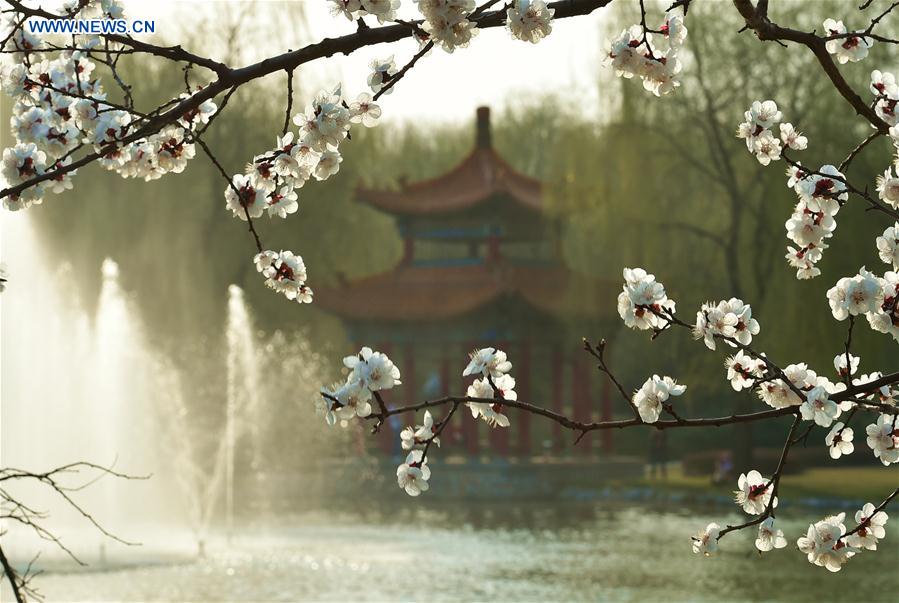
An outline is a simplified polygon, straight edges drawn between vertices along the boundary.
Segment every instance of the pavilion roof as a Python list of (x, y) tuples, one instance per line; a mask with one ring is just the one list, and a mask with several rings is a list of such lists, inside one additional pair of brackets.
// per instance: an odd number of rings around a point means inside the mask
[(318, 287), (315, 292), (316, 304), (345, 318), (409, 322), (447, 319), (473, 311), (494, 301), (504, 295), (518, 295), (536, 309), (552, 314), (602, 315), (614, 308), (614, 289), (607, 283), (579, 276), (558, 265), (519, 264), (502, 261), (475, 265), (434, 267), (403, 264), (391, 271), (345, 283), (335, 287)]
[(390, 213), (418, 215), (425, 214), (443, 214), (459, 211), (476, 205), (498, 195), (507, 196), (527, 208), (538, 211), (542, 209), (542, 186), (540, 181), (519, 172), (504, 160), (492, 147), (488, 108), (481, 106), (478, 110), (476, 146), (463, 161), (450, 171), (434, 178), (403, 185), (400, 190), (378, 190), (362, 188), (357, 189), (357, 198)]

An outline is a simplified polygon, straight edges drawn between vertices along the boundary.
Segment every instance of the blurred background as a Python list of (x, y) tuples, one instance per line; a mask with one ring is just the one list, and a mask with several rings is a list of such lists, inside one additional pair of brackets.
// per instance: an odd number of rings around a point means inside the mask
[[(380, 102), (385, 114), (378, 128), (353, 133), (338, 175), (300, 190), (300, 211), (289, 220), (257, 220), (265, 245), (304, 256), (317, 301), (301, 308), (266, 289), (250, 260), (256, 251), (244, 225), (224, 210), (222, 178), (202, 155), (185, 172), (150, 183), (126, 181), (95, 167), (79, 170), (74, 190), (19, 215), (3, 214), (2, 256), (11, 280), (2, 298), (2, 464), (36, 470), (87, 459), (149, 480), (102, 479), (74, 495), (107, 529), (140, 547), (113, 542), (35, 488), (22, 490), (86, 567), (20, 529), (3, 536), (17, 564), (40, 552), (38, 586), (50, 600), (541, 600), (798, 601), (854, 595), (861, 601), (887, 600), (898, 585), (899, 529), (891, 528), (881, 551), (860, 555), (835, 576), (808, 564), (793, 544), (812, 520), (883, 499), (899, 474), (878, 464), (860, 438), (855, 454), (831, 462), (819, 427), (791, 454), (778, 517), (791, 543), (788, 550), (757, 556), (749, 533), (729, 535), (718, 558), (692, 557), (689, 536), (707, 523), (739, 520), (731, 494), (740, 471), (773, 471), (790, 421), (697, 430), (603, 432), (573, 445), (574, 435), (510, 409), (511, 429), (495, 431), (464, 416), (431, 454), (431, 491), (413, 500), (395, 486), (399, 430), (414, 419), (390, 423), (375, 437), (360, 424), (329, 428), (314, 410), (318, 388), (342, 378), (340, 359), (365, 344), (385, 352), (401, 367), (403, 384), (387, 397), (393, 405), (464, 391), (467, 352), (491, 344), (509, 352), (520, 398), (588, 421), (631, 416), (582, 350), (581, 337), (609, 340), (609, 361), (626, 387), (636, 389), (651, 373), (670, 374), (690, 387), (678, 403), (683, 416), (720, 415), (763, 408), (758, 398), (734, 393), (724, 378), (724, 352), (711, 353), (683, 332), (653, 340), (624, 330), (614, 309), (623, 267), (642, 266), (657, 276), (686, 317), (707, 300), (742, 297), (763, 326), (757, 345), (782, 364), (802, 361), (828, 375), (846, 334), (831, 318), (824, 292), (840, 277), (879, 264), (873, 240), (890, 223), (852, 202), (844, 208), (817, 280), (798, 282), (784, 260), (786, 220), (796, 199), (780, 166), (762, 169), (733, 133), (752, 100), (770, 98), (810, 137), (807, 165), (838, 163), (868, 132), (821, 73), (810, 54), (735, 34), (741, 25), (729, 2), (709, 0), (691, 8), (682, 88), (661, 100), (601, 67), (602, 43), (639, 18), (637, 3), (619, 3), (586, 18), (557, 21), (552, 35), (536, 47), (515, 42), (502, 30), (483, 31), (468, 50), (430, 54)], [(128, 17), (156, 19), (158, 39), (237, 66), (355, 28), (313, 2), (126, 2)], [(240, 88), (205, 138), (230, 173), (270, 147), (284, 119), (284, 73)], [(400, 66), (416, 51), (409, 40), (321, 62), (294, 74), (295, 108), (340, 82), (349, 98), (365, 90), (369, 63), (393, 55)], [(143, 57), (124, 57), (138, 106), (151, 107), (181, 90), (184, 73)], [(842, 2), (774, 2), (773, 19), (809, 31), (840, 12)], [(863, 327), (854, 333), (863, 373), (896, 365), (895, 341)], [(848, 177), (872, 185), (890, 157), (889, 141), (879, 140), (854, 161)], [(867, 90), (870, 69), (896, 65), (896, 49), (877, 44), (864, 64), (842, 69), (857, 91)]]

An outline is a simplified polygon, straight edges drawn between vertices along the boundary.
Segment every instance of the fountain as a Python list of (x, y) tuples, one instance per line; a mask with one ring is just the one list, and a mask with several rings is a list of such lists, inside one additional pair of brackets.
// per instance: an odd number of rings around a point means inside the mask
[[(176, 341), (174, 355), (163, 354), (151, 347), (131, 296), (121, 287), (122, 269), (110, 258), (101, 263), (102, 284), (94, 311), (78, 297), (74, 269), (47, 254), (28, 215), (4, 213), (1, 249), (10, 282), (0, 298), (0, 324), (2, 411), (0, 415), (0, 451), (3, 466), (39, 471), (76, 461), (88, 461), (134, 475), (151, 475), (150, 479), (135, 481), (106, 476), (75, 494), (76, 501), (115, 535), (146, 546), (128, 547), (105, 537), (46, 488), (14, 483), (15, 495), (49, 514), (46, 523), (83, 561), (106, 563), (147, 560), (171, 553), (181, 557), (194, 551), (204, 554), (216, 518), (221, 517), (229, 540), (235, 531), (235, 512), (252, 501), (255, 511), (267, 510), (270, 476), (286, 469), (277, 440), (295, 442), (298, 427), (309, 431), (302, 438), (310, 447), (317, 438), (327, 437), (309, 417), (324, 363), (301, 332), (287, 336), (279, 331), (264, 341), (254, 330), (251, 313), (241, 288), (229, 286), (224, 348), (217, 354), (203, 339)], [(65, 556), (20, 526), (6, 525), (5, 543), (17, 560), (26, 559), (39, 550), (52, 560)], [(226, 377), (225, 383), (195, 381), (195, 367), (176, 360), (181, 354)], [(251, 501), (235, 500), (244, 471), (255, 494)], [(279, 413), (262, 407), (279, 401)], [(266, 366), (267, 376), (263, 382), (260, 367)]]
[[(0, 450), (3, 466), (39, 471), (76, 461), (88, 461), (134, 475), (153, 475), (151, 480), (124, 480), (106, 476), (72, 496), (110, 531), (126, 539), (148, 542), (158, 526), (179, 524), (179, 512), (166, 493), (171, 484), (172, 468), (156, 434), (160, 418), (158, 401), (172, 394), (159, 388), (161, 375), (146, 342), (132, 305), (119, 283), (119, 267), (110, 259), (102, 263), (103, 282), (95, 314), (90, 314), (78, 298), (72, 268), (44, 254), (33, 225), (26, 215), (3, 214), (2, 259), (7, 266), (10, 283), (0, 298), (0, 352), (2, 356), (2, 411), (0, 415)], [(96, 558), (103, 536), (46, 488), (33, 484), (13, 484), (16, 496), (50, 514), (46, 523), (77, 555), (87, 561)], [(13, 525), (4, 539), (20, 558), (39, 548), (52, 555), (27, 529)], [(104, 542), (106, 555), (135, 554), (114, 541)], [(71, 486), (86, 482), (89, 476), (72, 476)]]
[[(228, 317), (226, 334), (227, 340), (227, 396), (225, 438), (226, 446), (225, 459), (225, 512), (226, 532), (229, 542), (233, 534), (235, 479), (235, 456), (237, 442), (240, 436), (239, 427), (250, 425), (254, 444), (258, 442), (260, 432), (256, 424), (251, 421), (238, 422), (238, 413), (249, 415), (259, 412), (259, 389), (260, 385), (257, 347), (252, 328), (252, 322), (241, 288), (232, 284), (229, 288)], [(251, 466), (257, 465), (258, 459), (254, 456), (251, 461)], [(258, 445), (253, 445), (253, 451), (258, 451)]]

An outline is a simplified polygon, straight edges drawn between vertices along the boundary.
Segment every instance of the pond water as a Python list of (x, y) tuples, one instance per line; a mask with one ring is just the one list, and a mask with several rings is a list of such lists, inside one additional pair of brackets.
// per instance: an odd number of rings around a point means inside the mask
[(894, 601), (899, 582), (899, 531), (894, 521), (879, 551), (859, 554), (836, 575), (809, 564), (795, 548), (795, 540), (820, 513), (793, 509), (781, 521), (791, 545), (760, 557), (753, 548), (754, 533), (729, 534), (722, 542), (723, 550), (713, 558), (700, 558), (690, 552), (690, 535), (710, 521), (740, 521), (738, 514), (712, 508), (697, 514), (605, 503), (507, 506), (465, 504), (466, 510), (450, 506), (430, 506), (404, 501), (387, 504), (372, 502), (371, 508), (360, 512), (304, 513), (290, 518), (247, 525), (227, 545), (224, 541), (208, 543), (203, 559), (186, 553), (155, 553), (149, 548), (116, 558), (107, 565), (77, 571), (49, 562), (36, 582), (47, 601), (526, 601), (784, 601)]

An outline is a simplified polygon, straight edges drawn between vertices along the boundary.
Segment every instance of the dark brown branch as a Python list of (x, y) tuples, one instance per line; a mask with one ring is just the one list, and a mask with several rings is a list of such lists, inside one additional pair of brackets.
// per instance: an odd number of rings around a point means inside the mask
[(408, 71), (412, 69), (419, 60), (432, 49), (434, 45), (433, 41), (429, 41), (416, 53), (410, 61), (397, 72), (391, 76), (378, 92), (374, 95), (373, 100), (377, 100), (395, 85)]
[[(661, 420), (650, 424), (638, 419), (617, 420), (593, 422), (583, 422), (574, 420), (565, 415), (553, 411), (521, 400), (504, 400), (500, 403), (507, 407), (514, 408), (547, 418), (567, 428), (578, 431), (595, 431), (626, 428), (641, 425), (661, 429), (683, 427), (715, 427), (737, 423), (753, 422), (796, 414), (799, 407), (788, 407), (727, 416), (673, 420)], [(470, 402), (492, 404), (496, 403), (497, 399), (465, 396), (445, 396), (415, 404), (390, 408), (385, 411), (369, 415), (368, 419), (382, 421), (391, 416), (409, 412), (414, 412), (450, 404)], [(338, 402), (336, 398), (327, 393), (322, 396), (333, 402)]]
[(793, 42), (807, 47), (814, 55), (823, 70), (839, 93), (855, 110), (857, 114), (865, 118), (879, 131), (886, 133), (890, 126), (875, 113), (852, 88), (844, 78), (826, 48), (826, 39), (815, 34), (778, 26), (765, 15), (757, 11), (750, 0), (733, 0), (734, 5), (745, 21), (748, 28), (754, 31), (757, 37), (763, 41)]
[(864, 148), (874, 140), (883, 134), (880, 130), (876, 130), (858, 144), (840, 164), (838, 168), (839, 172), (843, 173), (847, 170), (851, 163)]
[(18, 575), (8, 560), (1, 546), (0, 548), (0, 563), (11, 587), (14, 596), (17, 603), (26, 603), (26, 599), (20, 589), (19, 579)]
[(779, 485), (789, 452), (794, 443), (794, 435), (801, 421), (801, 415), (797, 414), (787, 435), (776, 469), (767, 483), (766, 487), (772, 487), (770, 498), (763, 512), (754, 518), (738, 525), (729, 525), (719, 532), (718, 540), (728, 533), (739, 530), (759, 524), (769, 517), (774, 517), (775, 513), (775, 504)]
[(289, 128), (292, 110), (293, 100), (293, 75), (294, 73), (293, 68), (285, 71), (287, 79), (287, 98), (284, 124), (282, 130), (282, 137), (286, 135)]
[(583, 338), (584, 349), (594, 357), (598, 362), (597, 368), (607, 376), (616, 387), (622, 397), (632, 411), (635, 419), (642, 421), (637, 407), (620, 382), (613, 374), (608, 366), (604, 356), (606, 346), (606, 342), (603, 338), (596, 346), (592, 346), (586, 338)]
[(845, 185), (847, 192), (854, 194), (860, 197), (868, 203), (871, 209), (881, 212), (895, 219), (899, 219), (899, 210), (896, 210), (873, 198), (867, 191), (867, 189), (860, 189), (850, 183), (847, 178), (829, 174), (824, 174), (818, 171), (815, 171), (803, 166), (798, 162), (792, 159), (784, 153), (780, 156), (790, 165), (798, 168), (808, 175), (818, 175), (838, 181)]

